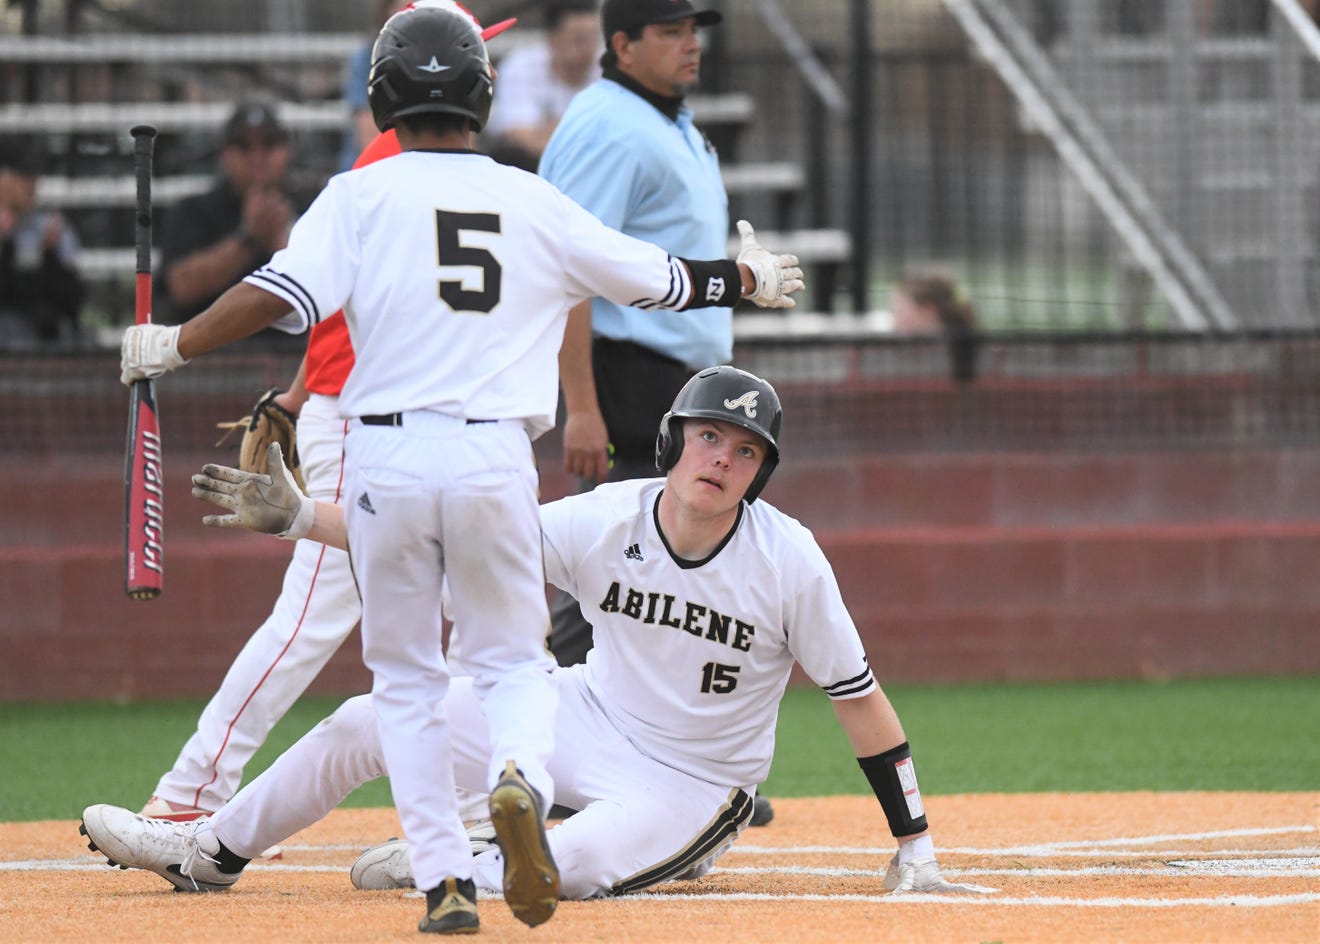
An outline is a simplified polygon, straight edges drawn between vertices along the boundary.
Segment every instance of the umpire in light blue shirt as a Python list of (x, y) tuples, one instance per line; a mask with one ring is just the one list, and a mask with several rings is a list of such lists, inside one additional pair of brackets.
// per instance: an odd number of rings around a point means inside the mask
[[(694, 122), (683, 98), (697, 85), (702, 52), (697, 30), (721, 22), (718, 11), (695, 9), (688, 0), (605, 0), (601, 13), (606, 50), (601, 61), (604, 77), (575, 96), (542, 155), (538, 173), (608, 225), (684, 257), (722, 258), (729, 233), (728, 209), (716, 152)], [(659, 421), (686, 380), (701, 368), (729, 362), (732, 355), (732, 314), (729, 308), (658, 314), (595, 299), (574, 310), (560, 365), (567, 411), (564, 426), (566, 468), (589, 486), (600, 481), (655, 476), (654, 447)]]

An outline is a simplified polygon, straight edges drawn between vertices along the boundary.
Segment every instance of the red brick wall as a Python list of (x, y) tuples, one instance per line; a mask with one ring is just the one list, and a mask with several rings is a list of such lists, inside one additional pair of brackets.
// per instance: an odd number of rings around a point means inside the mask
[[(881, 678), (892, 682), (1139, 677), (1320, 672), (1320, 508), (1315, 489), (1320, 453), (1282, 450), (1246, 454), (1004, 455), (852, 459), (788, 456), (767, 490), (766, 497), (816, 530)], [(0, 700), (206, 696), (213, 691), (250, 632), (265, 618), (278, 592), (289, 547), (270, 538), (203, 528), (204, 506), (188, 494), (187, 476), (215, 453), (167, 455), (166, 593), (157, 602), (129, 602), (122, 591), (122, 468), (117, 457), (93, 456), (78, 465), (52, 460), (0, 460), (0, 651)], [(316, 691), (352, 693), (368, 686), (354, 635), (318, 681)], [(563, 495), (570, 486), (548, 449), (542, 465), (545, 497)]]

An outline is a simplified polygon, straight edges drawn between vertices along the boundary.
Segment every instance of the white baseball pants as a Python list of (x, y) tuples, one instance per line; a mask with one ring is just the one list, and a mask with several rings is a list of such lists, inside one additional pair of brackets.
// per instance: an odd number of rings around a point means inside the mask
[(549, 623), (544, 584), (536, 474), (531, 444), (520, 421), (476, 422), (428, 411), (411, 411), (398, 426), (352, 424), (347, 441), (346, 521), (353, 565), (362, 599), (363, 659), (373, 674), (373, 696), (382, 750), (420, 889), (436, 888), (447, 876), (469, 878), (472, 866), (469, 843), (456, 801), (451, 739), (455, 736), (444, 701), (451, 679), (442, 651), (441, 594), (448, 578), (450, 615), (464, 630), (464, 659), (490, 730), (491, 750), (481, 787), (491, 788), (510, 759), (550, 807), (555, 787), (545, 767), (553, 746), (556, 693), (549, 676), (554, 664), (546, 647)]
[[(360, 619), (360, 604), (347, 553), (308, 541), (297, 541), (285, 574), (282, 589), (267, 620), (252, 634), (199, 719), (197, 729), (184, 746), (172, 769), (161, 778), (153, 795), (176, 803), (208, 810), (220, 809), (238, 790), (246, 764), (263, 743), (273, 727), (310, 684)], [(299, 414), (298, 445), (304, 479), (311, 498), (337, 503), (342, 493), (347, 422), (338, 414), (338, 397), (312, 394)]]
[[(556, 671), (553, 677), (560, 696), (554, 736), (556, 747), (547, 771), (555, 779), (558, 801), (582, 811), (548, 831), (549, 844), (560, 871), (563, 898), (584, 899), (634, 891), (674, 878), (694, 878), (705, 873), (748, 824), (752, 810), (751, 792), (703, 782), (641, 753), (612, 725), (582, 682), (579, 667)], [(215, 834), (234, 852), (250, 857), (321, 819), (362, 783), (388, 773), (371, 696), (359, 696), (350, 700), (293, 746), (212, 819)], [(458, 786), (485, 791), (492, 757), (487, 725), (470, 679), (454, 678), (444, 703), (453, 739), (453, 770)], [(503, 864), (497, 849), (472, 859), (472, 875), (479, 888), (501, 890)]]

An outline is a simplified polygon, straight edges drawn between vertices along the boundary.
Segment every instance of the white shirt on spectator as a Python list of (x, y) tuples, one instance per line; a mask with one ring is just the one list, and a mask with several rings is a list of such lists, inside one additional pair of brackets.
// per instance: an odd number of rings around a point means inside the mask
[(495, 138), (515, 128), (538, 128), (549, 122), (557, 121), (578, 91), (600, 78), (599, 66), (594, 66), (582, 86), (575, 87), (567, 84), (554, 73), (551, 67), (550, 50), (546, 44), (520, 47), (509, 53), (498, 67), (498, 89), (484, 133)]

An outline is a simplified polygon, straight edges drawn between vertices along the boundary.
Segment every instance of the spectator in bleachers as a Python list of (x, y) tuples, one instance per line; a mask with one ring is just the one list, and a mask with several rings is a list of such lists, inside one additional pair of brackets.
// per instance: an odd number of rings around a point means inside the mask
[(597, 0), (553, 0), (545, 6), (545, 42), (516, 48), (498, 64), (499, 92), (480, 140), (482, 148), (498, 161), (535, 172), (545, 146), (572, 98), (600, 75), (598, 60), (602, 50)]
[(78, 269), (79, 242), (74, 231), (58, 211), (39, 209), (36, 198), (39, 158), (30, 147), (14, 140), (0, 155), (0, 343), (21, 345), (75, 339), (84, 292)]
[(905, 275), (891, 291), (890, 311), (893, 317), (895, 333), (905, 335), (943, 335), (948, 345), (951, 377), (962, 384), (975, 379), (977, 352), (977, 321), (973, 305), (963, 296), (950, 276), (936, 271), (915, 271)]
[(219, 174), (212, 190), (180, 201), (165, 216), (162, 229), (160, 277), (155, 319), (166, 324), (181, 323), (210, 305), (217, 297), (285, 246), (290, 228), (301, 210), (305, 209), (312, 195), (294, 192), (287, 181), (292, 148), (289, 136), (272, 103), (253, 101), (239, 104), (223, 127)]
[[(376, 14), (370, 37), (350, 55), (345, 65), (343, 95), (350, 111), (349, 124), (345, 130), (338, 160), (338, 172), (350, 170), (358, 156), (378, 133), (368, 100), (368, 85), (372, 50), (376, 36), (389, 18), (409, 4), (409, 0), (376, 0)], [(501, 76), (501, 94), (503, 94), (503, 85)]]

